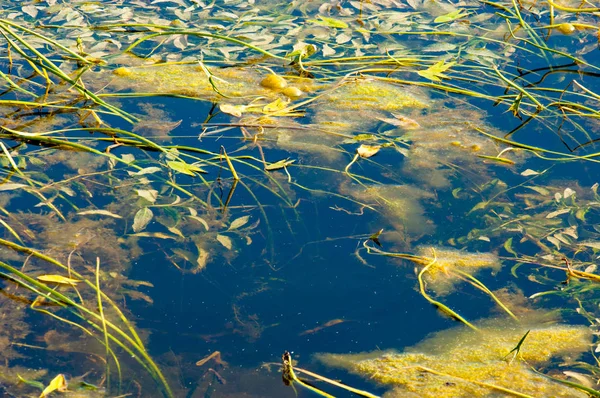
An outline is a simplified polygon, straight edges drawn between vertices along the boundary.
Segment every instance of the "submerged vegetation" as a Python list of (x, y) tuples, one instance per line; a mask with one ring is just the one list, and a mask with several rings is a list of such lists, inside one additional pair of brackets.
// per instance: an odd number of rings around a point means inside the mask
[[(4, 2), (0, 19), (0, 229), (0, 320), (0, 392), (25, 397), (68, 391), (86, 396), (211, 396), (219, 386), (225, 397), (237, 392), (226, 380), (245, 381), (226, 364), (235, 355), (221, 341), (240, 335), (246, 342), (267, 339), (271, 329), (288, 334), (278, 316), (256, 310), (258, 298), (286, 296), (295, 274), (284, 272), (313, 245), (331, 245), (332, 241), (358, 242), (355, 262), (336, 272), (350, 274), (352, 267), (370, 266), (381, 280), (386, 269), (381, 256), (414, 267), (415, 290), (442, 313), (463, 324), (442, 332), (405, 351), (358, 355), (322, 354), (321, 361), (393, 386), (389, 396), (528, 396), (551, 390), (553, 396), (597, 396), (599, 307), (597, 261), (600, 245), (598, 175), (599, 8), (585, 1), (379, 0), (346, 2), (200, 1), (64, 2), (45, 1)], [(223, 345), (207, 356), (194, 347), (157, 349), (137, 314), (166, 299), (152, 292), (170, 283), (169, 271), (182, 280), (201, 278), (226, 297), (219, 331), (207, 327), (193, 339)], [(209, 293), (195, 290), (191, 300), (182, 289), (170, 289), (166, 301), (204, 305)], [(455, 298), (472, 290), (491, 299), (490, 306), (475, 310)], [(215, 282), (215, 273), (248, 274), (245, 284)], [(286, 384), (312, 386), (294, 375), (289, 354), (283, 370)], [(299, 336), (312, 335), (349, 319), (331, 318)], [(494, 305), (502, 314), (499, 321), (476, 321)], [(329, 236), (318, 236), (331, 218), (342, 225)], [(313, 279), (326, 279), (324, 266)]]

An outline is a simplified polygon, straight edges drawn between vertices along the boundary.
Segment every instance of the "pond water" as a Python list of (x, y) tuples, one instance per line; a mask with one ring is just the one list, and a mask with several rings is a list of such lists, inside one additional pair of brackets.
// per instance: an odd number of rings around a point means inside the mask
[(599, 9), (588, 1), (475, 1), (389, 0), (313, 2), (161, 0), (76, 2), (38, 1), (0, 2), (0, 113), (0, 229), (0, 397), (70, 396), (205, 397), (383, 396), (392, 397), (600, 396), (597, 334), (600, 316), (600, 277), (596, 264), (600, 247), (600, 197), (598, 191)]

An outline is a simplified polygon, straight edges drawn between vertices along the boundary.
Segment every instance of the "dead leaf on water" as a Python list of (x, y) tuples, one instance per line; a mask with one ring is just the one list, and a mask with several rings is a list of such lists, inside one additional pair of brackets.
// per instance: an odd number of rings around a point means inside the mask
[(363, 158), (369, 158), (373, 156), (378, 153), (382, 146), (378, 145), (372, 145), (362, 144), (357, 150), (358, 155)]
[(66, 392), (67, 388), (67, 382), (65, 376), (62, 374), (60, 374), (54, 378), (50, 383), (43, 391), (40, 396), (40, 398), (42, 398), (46, 397), (51, 393), (55, 391), (62, 392)]

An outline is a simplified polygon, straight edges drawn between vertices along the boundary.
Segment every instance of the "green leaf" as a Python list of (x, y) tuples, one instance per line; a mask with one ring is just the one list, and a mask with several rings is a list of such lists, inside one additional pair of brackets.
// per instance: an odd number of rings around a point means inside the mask
[(441, 78), (447, 78), (449, 77), (443, 73), (457, 63), (455, 62), (450, 62), (446, 64), (444, 60), (442, 60), (429, 67), (428, 69), (417, 72), (419, 75), (430, 80), (435, 81), (441, 81)]
[(146, 228), (146, 227), (153, 218), (153, 212), (149, 208), (145, 207), (137, 211), (134, 217), (133, 230), (135, 232), (139, 232)]
[(18, 379), (23, 383), (32, 387), (37, 388), (41, 390), (44, 390), (45, 387), (43, 383), (33, 380), (29, 380), (25, 379), (18, 374), (17, 375)]
[(180, 161), (166, 161), (168, 167), (178, 172), (195, 177), (195, 173), (207, 173), (206, 171), (197, 166)]
[(326, 26), (334, 28), (339, 28), (344, 29), (349, 27), (348, 24), (342, 21), (333, 18), (325, 17), (318, 15), (319, 20), (308, 20), (308, 22), (319, 25), (324, 26)]
[(453, 21), (457, 19), (463, 18), (469, 15), (469, 13), (461, 9), (457, 9), (457, 10), (451, 12), (447, 14), (435, 18), (434, 23), (445, 23)]
[(284, 168), (294, 163), (296, 161), (294, 160), (285, 159), (274, 163), (268, 164), (270, 165), (265, 166), (265, 170), (268, 171), (272, 171)]

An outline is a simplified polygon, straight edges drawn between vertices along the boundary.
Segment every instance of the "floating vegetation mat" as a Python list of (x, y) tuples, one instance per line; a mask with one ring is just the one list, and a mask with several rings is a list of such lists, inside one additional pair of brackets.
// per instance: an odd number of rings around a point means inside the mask
[(477, 331), (462, 327), (439, 332), (413, 347), (409, 347), (403, 353), (391, 352), (378, 352), (362, 354), (319, 354), (317, 358), (329, 366), (340, 367), (393, 388), (385, 397), (465, 397), (526, 396), (587, 397), (585, 392), (563, 385), (531, 369), (548, 365), (552, 361), (559, 360), (571, 363), (590, 347), (591, 337), (589, 329), (583, 326), (556, 325), (531, 328), (514, 360), (510, 360), (512, 350), (527, 331), (526, 326), (510, 327), (496, 321), (482, 323)]

